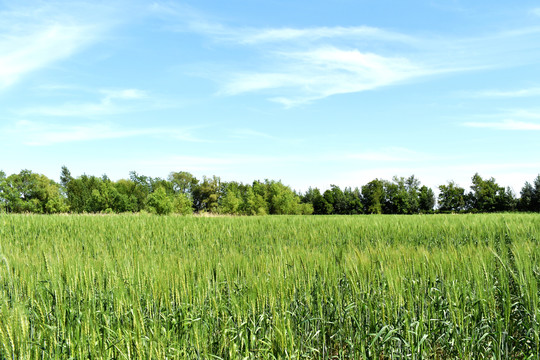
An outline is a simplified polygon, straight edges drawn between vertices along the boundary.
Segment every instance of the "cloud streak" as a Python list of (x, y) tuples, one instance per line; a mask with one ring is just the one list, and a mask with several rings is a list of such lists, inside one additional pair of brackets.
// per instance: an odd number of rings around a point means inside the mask
[(317, 42), (322, 40), (338, 38), (364, 42), (369, 41), (380, 41), (409, 44), (414, 45), (419, 42), (414, 37), (373, 27), (366, 26), (344, 27), (340, 26), (332, 27), (290, 28), (269, 28), (265, 29), (245, 28), (240, 31), (236, 31), (220, 26), (210, 26), (206, 24), (203, 26), (193, 26), (197, 30), (206, 31), (210, 34), (220, 37), (221, 39), (239, 43), (245, 45), (263, 45), (275, 43), (296, 42)]
[(540, 87), (535, 87), (533, 88), (522, 89), (516, 90), (505, 91), (497, 90), (490, 90), (475, 92), (466, 95), (477, 98), (516, 98), (525, 97), (540, 96)]
[(492, 129), (497, 130), (528, 131), (540, 131), (540, 124), (536, 123), (522, 121), (508, 120), (502, 120), (504, 121), (492, 122), (467, 122), (462, 125), (467, 127), (478, 128)]
[(333, 160), (335, 161), (339, 161), (339, 159), (346, 160), (357, 160), (373, 162), (422, 162), (432, 160), (441, 160), (441, 157), (400, 147), (390, 147), (377, 150), (378, 151), (368, 151), (344, 154)]
[(0, 89), (4, 89), (12, 85), (21, 79), (26, 74), (47, 66), (55, 62), (66, 58), (72, 55), (93, 41), (97, 29), (91, 26), (67, 25), (45, 25), (34, 29), (30, 33), (24, 34), (13, 35), (7, 40), (0, 40), (0, 71)]
[(170, 107), (174, 104), (171, 104), (154, 98), (141, 89), (122, 89), (118, 90), (102, 90), (96, 91), (102, 96), (97, 102), (78, 102), (66, 103), (55, 106), (41, 106), (23, 109), (15, 112), (20, 116), (61, 117), (83, 117), (90, 118), (100, 116), (114, 115), (159, 108)]
[(144, 136), (153, 136), (173, 139), (190, 142), (204, 142), (204, 140), (196, 138), (191, 132), (191, 129), (187, 128), (182, 129), (176, 128), (123, 128), (106, 123), (96, 123), (77, 125), (66, 125), (58, 123), (47, 123), (23, 120), (17, 122), (13, 128), (7, 130), (8, 133), (22, 137), (22, 143), (31, 146), (48, 146), (63, 143), (105, 140)]
[[(308, 103), (334, 95), (367, 91), (449, 73), (484, 70), (538, 62), (540, 56), (540, 31), (539, 27), (523, 28), (475, 37), (461, 38), (430, 35), (417, 36), (368, 26), (292, 28), (251, 28), (231, 27), (215, 22), (208, 21), (198, 13), (190, 11), (180, 31), (194, 32), (214, 40), (217, 46), (236, 46), (250, 55), (250, 66), (254, 70), (245, 70), (245, 63), (224, 72), (221, 66), (219, 75), (208, 73), (208, 78), (221, 79), (221, 87), (217, 94), (232, 96), (255, 92), (264, 92), (268, 99), (288, 107)], [(481, 96), (532, 96), (536, 89), (519, 93), (486, 93)]]
[(359, 92), (374, 89), (441, 72), (443, 70), (431, 69), (422, 66), (402, 57), (387, 57), (371, 53), (367, 53), (356, 50), (345, 50), (334, 47), (322, 47), (308, 51), (285, 53), (280, 54), (284, 62), (278, 72), (241, 73), (231, 77), (222, 90), (221, 94), (234, 95), (250, 92), (274, 89), (280, 89), (285, 96), (272, 97), (271, 100), (287, 106), (293, 106), (338, 94)]
[(470, 121), (461, 123), (462, 126), (473, 128), (480, 128), (496, 130), (517, 131), (536, 131), (540, 130), (540, 111), (533, 109), (512, 109), (514, 110), (509, 110), (499, 113), (483, 115), (478, 115), (472, 118), (475, 119), (489, 119), (489, 121)]
[[(40, 8), (35, 5), (31, 8), (20, 8), (1, 11), (0, 16), (2, 23), (0, 27), (0, 90), (8, 88), (22, 79), (25, 75), (51, 65), (74, 55), (98, 40), (107, 30), (109, 26), (105, 20), (98, 21), (82, 16), (81, 9), (77, 9), (69, 4), (49, 7), (43, 4)], [(99, 7), (95, 7), (93, 13), (100, 13)]]

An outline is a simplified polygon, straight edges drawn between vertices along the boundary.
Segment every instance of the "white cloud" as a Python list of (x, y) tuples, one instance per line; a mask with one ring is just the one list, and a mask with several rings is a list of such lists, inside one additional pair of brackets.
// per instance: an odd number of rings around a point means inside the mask
[(64, 25), (56, 25), (47, 25), (33, 29), (31, 33), (20, 35), (8, 36), (8, 39), (0, 40), (0, 89), (6, 88), (18, 81), (20, 78), (28, 73), (47, 66), (59, 60), (64, 59), (72, 55), (91, 42), (97, 31), (98, 30), (90, 26)]
[(532, 119), (540, 119), (540, 111), (536, 110), (518, 109), (519, 110), (514, 110), (506, 112), (504, 115), (505, 117), (510, 118)]
[[(222, 65), (206, 66), (201, 74), (220, 83), (218, 94), (231, 96), (264, 90), (270, 100), (289, 107), (338, 94), (367, 91), (445, 73), (482, 70), (538, 63), (540, 56), (540, 27), (529, 27), (465, 37), (447, 36), (425, 33), (417, 35), (368, 26), (328, 26), (297, 28), (290, 27), (272, 28), (238, 27), (226, 25), (186, 5), (161, 3), (152, 7), (153, 12), (173, 19), (174, 25), (168, 30), (195, 33), (214, 41), (214, 46), (223, 47), (235, 46), (246, 52), (247, 58), (228, 68)], [(533, 96), (524, 92), (513, 94), (508, 93), (486, 94), (490, 96)]]
[(535, 8), (531, 10), (531, 12), (533, 15), (540, 16), (540, 8)]
[(414, 44), (418, 41), (414, 37), (373, 27), (364, 26), (350, 27), (344, 27), (338, 26), (336, 27), (292, 28), (264, 29), (243, 29), (242, 32), (231, 34), (231, 31), (224, 32), (224, 35), (242, 44), (260, 44), (276, 42), (297, 41), (316, 41), (324, 39), (340, 38), (344, 38), (356, 40), (373, 40), (380, 41), (401, 42), (410, 44)]
[(89, 117), (111, 115), (131, 112), (150, 107), (154, 108), (167, 105), (158, 103), (143, 91), (138, 89), (124, 89), (120, 90), (102, 90), (98, 91), (104, 96), (97, 102), (74, 103), (67, 103), (57, 106), (44, 106), (24, 109), (17, 112), (19, 115), (26, 116), (71, 117)]
[(34, 71), (45, 68), (51, 65), (74, 55), (101, 38), (110, 26), (107, 22), (104, 8), (96, 5), (92, 7), (92, 11), (75, 3), (63, 3), (35, 3), (28, 7), (18, 7), (14, 4), (11, 10), (5, 8), (0, 13), (2, 21), (0, 25), (0, 90), (7, 88), (17, 82), (26, 75)]
[(116, 99), (129, 100), (146, 98), (147, 96), (146, 92), (138, 89), (125, 89), (121, 90), (102, 90), (101, 92), (106, 95), (105, 102), (110, 101)]
[(467, 94), (468, 96), (486, 98), (510, 98), (523, 97), (540, 96), (540, 90), (539, 86), (534, 88), (531, 88), (515, 90), (506, 91), (496, 90), (490, 90), (475, 92)]
[(430, 69), (402, 57), (387, 57), (371, 53), (364, 53), (357, 50), (346, 50), (333, 47), (322, 47), (310, 51), (300, 52), (282, 53), (281, 58), (285, 60), (279, 72), (267, 72), (238, 74), (231, 77), (221, 92), (228, 95), (272, 89), (281, 89), (282, 95), (271, 99), (288, 106), (304, 103), (338, 94), (357, 92), (374, 89), (398, 83), (407, 80), (436, 73), (443, 70)]
[(94, 123), (78, 125), (68, 125), (57, 123), (47, 123), (23, 120), (25, 121), (18, 121), (13, 128), (8, 128), (3, 131), (22, 138), (22, 143), (31, 146), (41, 146), (52, 145), (61, 143), (102, 140), (142, 136), (156, 136), (172, 138), (184, 141), (193, 142), (202, 142), (203, 140), (197, 138), (191, 134), (191, 129), (165, 128), (122, 128), (106, 123)]
[(499, 130), (525, 130), (536, 131), (540, 130), (540, 124), (528, 122), (511, 120), (504, 120), (496, 122), (466, 122), (462, 124), (467, 127), (492, 129)]
[(340, 161), (337, 159), (346, 160), (358, 160), (374, 162), (420, 162), (430, 160), (441, 160), (440, 156), (436, 156), (400, 147), (390, 147), (388, 148), (383, 148), (376, 151), (368, 151), (353, 153), (349, 153), (338, 156), (334, 161)]

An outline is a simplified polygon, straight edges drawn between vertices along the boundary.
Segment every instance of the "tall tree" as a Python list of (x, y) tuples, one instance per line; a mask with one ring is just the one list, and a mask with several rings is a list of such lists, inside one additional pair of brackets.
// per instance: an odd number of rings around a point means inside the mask
[(194, 175), (188, 172), (181, 171), (179, 172), (171, 172), (169, 175), (168, 180), (172, 183), (174, 191), (178, 193), (188, 194), (190, 197), (195, 186), (196, 187), (199, 182)]
[(320, 192), (319, 188), (312, 188), (310, 187), (307, 191), (302, 197), (301, 201), (304, 203), (311, 204), (313, 208), (313, 213), (317, 215), (325, 215), (332, 214), (333, 208), (331, 204), (329, 204)]
[(409, 194), (407, 190), (405, 178), (394, 177), (393, 182), (385, 181), (384, 182), (385, 200), (383, 204), (383, 212), (391, 214), (405, 214), (409, 213), (410, 203)]
[(241, 191), (241, 184), (235, 182), (223, 183), (223, 189), (224, 195), (221, 197), (219, 207), (219, 212), (225, 214), (237, 215), (241, 213), (242, 198)]
[(159, 187), (149, 195), (147, 202), (147, 209), (152, 213), (160, 215), (168, 215), (174, 211), (174, 199), (170, 196), (168, 196), (166, 191), (164, 187)]
[(515, 205), (515, 199), (512, 191), (508, 188), (506, 189), (498, 185), (493, 177), (489, 179), (485, 180), (477, 173), (472, 178), (471, 192), (468, 196), (469, 202), (468, 207), (472, 210), (483, 212), (508, 211), (513, 209)]
[(5, 207), (8, 212), (52, 213), (67, 212), (67, 206), (60, 192), (59, 185), (52, 180), (48, 179), (45, 175), (34, 173), (29, 170), (23, 170), (18, 174), (13, 174), (5, 179), (4, 191)]
[(424, 185), (419, 190), (419, 211), (423, 213), (431, 212), (435, 206), (436, 200), (433, 190)]
[(438, 197), (439, 209), (442, 211), (460, 211), (464, 209), (465, 205), (465, 190), (457, 185), (452, 180), (446, 185), (440, 185), (439, 188), (440, 192)]
[(538, 175), (533, 182), (533, 184), (526, 182), (524, 186), (521, 191), (521, 196), (518, 203), (518, 208), (522, 211), (540, 212), (540, 175)]
[(4, 171), (0, 170), (0, 213), (6, 211), (6, 197), (5, 197), (7, 193), (7, 180), (6, 175)]
[(221, 179), (214, 175), (211, 179), (204, 176), (202, 182), (196, 185), (192, 190), (193, 200), (195, 208), (199, 211), (218, 212), (220, 198), (223, 194), (221, 183)]
[(343, 192), (345, 198), (346, 208), (346, 214), (363, 214), (363, 205), (361, 200), (362, 196), (360, 191), (358, 188), (352, 189), (350, 187), (346, 187)]
[(362, 187), (362, 200), (364, 208), (364, 212), (370, 214), (381, 214), (383, 209), (384, 199), (385, 194), (384, 187), (384, 182), (378, 179), (374, 179)]

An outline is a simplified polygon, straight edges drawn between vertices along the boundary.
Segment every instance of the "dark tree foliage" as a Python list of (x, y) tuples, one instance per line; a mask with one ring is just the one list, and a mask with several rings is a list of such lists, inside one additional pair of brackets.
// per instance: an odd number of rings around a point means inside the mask
[(66, 212), (67, 208), (65, 201), (61, 194), (59, 185), (45, 176), (28, 170), (23, 170), (18, 174), (13, 174), (6, 178), (3, 172), (0, 175), (0, 191), (2, 207), (6, 212), (25, 213), (40, 213), (38, 214)]
[(358, 188), (352, 189), (348, 187), (343, 190), (343, 193), (345, 198), (346, 206), (346, 214), (363, 214), (363, 205), (361, 200), (362, 196), (361, 192)]
[(168, 180), (172, 185), (173, 190), (178, 193), (191, 194), (193, 190), (199, 183), (199, 182), (191, 173), (182, 171), (180, 172), (171, 172), (169, 175)]
[(0, 213), (5, 212), (6, 210), (7, 203), (7, 199), (5, 198), (6, 192), (5, 194), (7, 184), (6, 181), (6, 175), (4, 171), (0, 170)]
[(540, 212), (540, 175), (538, 175), (533, 182), (533, 184), (526, 182), (524, 186), (521, 191), (521, 197), (518, 202), (518, 206), (519, 210), (523, 211), (536, 212)]
[(113, 181), (105, 175), (98, 177), (84, 174), (74, 178), (67, 167), (62, 166), (60, 176), (60, 182), (56, 183), (43, 175), (27, 170), (8, 176), (0, 170), (0, 212), (58, 213), (62, 212), (85, 213), (115, 213), (144, 211), (157, 214), (190, 214), (194, 211), (236, 215), (297, 215), (314, 214), (318, 215), (377, 214), (410, 214), (440, 212), (462, 212), (529, 211), (540, 212), (540, 174), (532, 183), (526, 182), (520, 193), (521, 197), (517, 200), (511, 189), (499, 186), (494, 178), (484, 179), (477, 173), (472, 178), (471, 192), (467, 193), (452, 181), (439, 187), (438, 207), (435, 211), (436, 199), (432, 189), (422, 185), (414, 175), (407, 178), (395, 176), (391, 181), (375, 179), (360, 188), (346, 187), (342, 189), (333, 183), (323, 194), (318, 188), (310, 188), (303, 194), (297, 193), (280, 181), (269, 180), (255, 181), (251, 184), (222, 181), (218, 176), (204, 177), (200, 181), (188, 172), (171, 172), (167, 179), (149, 177), (133, 172), (129, 172), (129, 178)]
[(435, 195), (432, 189), (427, 187), (428, 186), (422, 186), (419, 190), (419, 211), (422, 213), (428, 213), (432, 211), (433, 211), (436, 201)]
[(457, 185), (451, 180), (447, 185), (440, 185), (439, 188), (440, 191), (438, 201), (440, 210), (446, 212), (450, 211), (457, 212), (465, 209), (465, 190)]
[(367, 184), (362, 187), (362, 200), (364, 208), (364, 212), (368, 214), (382, 214), (383, 209), (383, 205), (385, 202), (385, 196), (384, 181), (377, 179), (371, 181)]
[(492, 178), (485, 180), (477, 173), (472, 178), (471, 193), (468, 194), (467, 199), (467, 206), (468, 210), (473, 210), (481, 212), (492, 212), (509, 211), (514, 209), (516, 201), (512, 192), (509, 188), (505, 189), (497, 184), (494, 178)]
[(306, 193), (302, 196), (302, 202), (308, 204), (312, 204), (313, 210), (313, 214), (320, 215), (328, 215), (333, 213), (333, 206), (327, 202), (323, 195), (322, 196), (318, 188), (313, 189), (310, 187)]
[(223, 194), (223, 190), (220, 177), (213, 176), (212, 178), (203, 177), (202, 181), (192, 188), (192, 195), (195, 209), (198, 211), (217, 212), (219, 205), (219, 200)]

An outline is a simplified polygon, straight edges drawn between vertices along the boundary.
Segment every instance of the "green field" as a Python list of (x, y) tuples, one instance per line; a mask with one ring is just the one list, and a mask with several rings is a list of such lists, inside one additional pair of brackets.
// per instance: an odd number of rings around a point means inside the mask
[(0, 359), (128, 359), (389, 359), (393, 358), (430, 359), (540, 359), (540, 315), (538, 286), (540, 279), (540, 214), (497, 214), (487, 215), (276, 217), (165, 217), (142, 215), (84, 216), (48, 216), (0, 215)]

